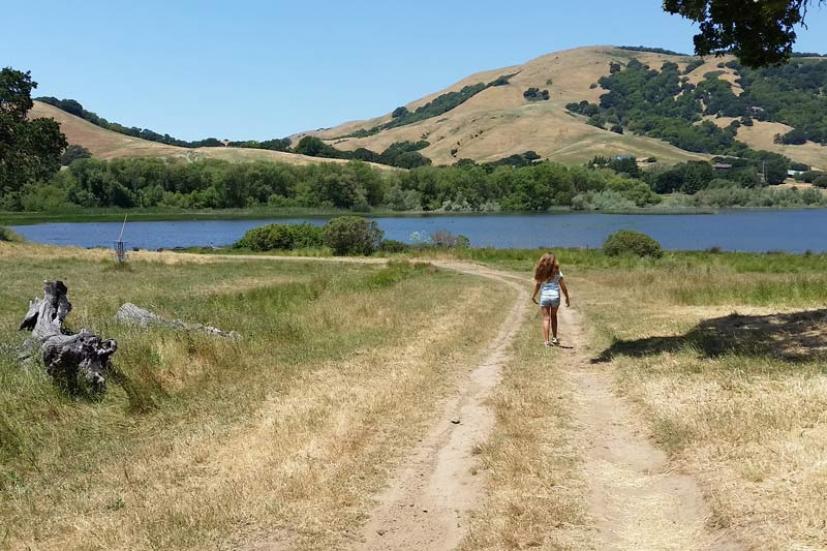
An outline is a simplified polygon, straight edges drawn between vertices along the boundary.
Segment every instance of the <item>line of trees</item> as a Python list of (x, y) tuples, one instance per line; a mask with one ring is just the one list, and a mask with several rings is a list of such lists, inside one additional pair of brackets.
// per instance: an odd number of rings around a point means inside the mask
[(86, 110), (81, 103), (73, 99), (61, 99), (49, 96), (35, 98), (41, 102), (49, 104), (98, 126), (119, 133), (151, 141), (182, 147), (192, 148), (201, 147), (217, 147), (225, 144), (216, 138), (207, 138), (202, 140), (192, 141), (181, 140), (166, 134), (161, 134), (146, 128), (128, 127), (115, 122), (111, 122), (93, 112)]
[[(382, 208), (404, 211), (546, 211), (557, 206), (578, 209), (622, 209), (647, 207), (661, 202), (665, 193), (677, 193), (699, 204), (708, 200), (739, 204), (754, 204), (757, 196), (762, 207), (777, 201), (787, 204), (824, 204), (824, 196), (817, 191), (756, 191), (750, 189), (784, 177), (789, 163), (783, 156), (747, 151), (743, 157), (716, 159), (727, 162), (728, 169), (722, 175), (706, 162), (680, 164), (669, 168), (641, 171), (634, 159), (595, 159), (587, 166), (570, 166), (538, 161), (539, 155), (530, 151), (494, 163), (478, 164), (465, 158), (452, 167), (419, 166), (407, 171), (379, 170), (357, 159), (347, 163), (300, 166), (266, 162), (234, 163), (217, 160), (190, 162), (151, 158), (105, 161), (92, 158), (81, 148), (68, 148), (58, 124), (50, 119), (27, 119), (32, 103), (30, 94), (35, 85), (29, 74), (5, 68), (0, 75), (0, 210), (52, 211), (98, 207), (142, 208), (159, 207), (192, 208), (240, 208), (260, 206), (326, 208), (360, 211)], [(427, 141), (395, 143), (379, 155), (386, 162), (414, 157)], [(307, 155), (342, 154), (316, 138), (307, 138), (302, 147), (317, 147)], [(797, 164), (804, 180), (823, 186), (824, 175)], [(61, 160), (69, 166), (59, 171)]]
[(146, 158), (105, 161), (92, 158), (80, 158), (45, 182), (29, 181), (0, 195), (0, 210), (54, 211), (69, 208), (111, 207), (130, 208), (170, 207), (179, 208), (240, 208), (260, 206), (330, 208), (364, 211), (376, 208), (399, 210), (491, 211), (508, 210), (543, 211), (556, 206), (572, 206), (577, 196), (586, 193), (610, 192), (639, 208), (657, 203), (658, 197), (643, 180), (628, 177), (609, 170), (567, 166), (546, 162), (517, 167), (508, 165), (490, 166), (467, 162), (455, 167), (421, 167), (413, 170), (395, 172), (377, 169), (359, 161), (340, 164), (329, 163), (301, 166), (267, 162), (232, 163), (220, 160), (174, 161)]
[(493, 212), (502, 210), (543, 212), (555, 207), (571, 207), (577, 209), (623, 209), (648, 207), (662, 202), (662, 194), (675, 193), (694, 195), (710, 189), (730, 189), (745, 190), (744, 194), (734, 195), (741, 200), (756, 190), (747, 189), (760, 184), (752, 167), (734, 167), (723, 176), (705, 162), (690, 162), (659, 170), (640, 171), (634, 161), (603, 163), (597, 158), (590, 167), (566, 166), (547, 161), (523, 166), (484, 165), (468, 162), (452, 167), (422, 167), (408, 171), (391, 172), (376, 169), (362, 162), (298, 166), (260, 161), (238, 164), (217, 160), (203, 160), (192, 163), (154, 159), (127, 159), (108, 161), (81, 158), (46, 183), (29, 183), (0, 197), (0, 209), (46, 211), (77, 207), (106, 207), (139, 208), (164, 207), (191, 209), (210, 208), (283, 207), (332, 208), (365, 212), (378, 208), (405, 211)]
[(317, 137), (311, 136), (304, 136), (292, 151), (304, 155), (316, 157), (355, 160), (383, 164), (400, 168), (409, 169), (432, 164), (430, 160), (419, 152), (430, 144), (427, 140), (421, 140), (416, 142), (406, 141), (393, 143), (380, 154), (363, 147), (350, 151), (340, 150), (326, 143)]
[(164, 144), (188, 148), (211, 147), (221, 147), (225, 146), (261, 149), (277, 151), (290, 151), (291, 142), (290, 138), (279, 138), (261, 141), (256, 140), (224, 141), (212, 137), (199, 140), (189, 141), (176, 138), (167, 134), (161, 134), (149, 129), (137, 127), (128, 127), (115, 122), (111, 122), (95, 113), (85, 109), (81, 103), (73, 99), (61, 99), (49, 96), (37, 97), (36, 100), (49, 104), (98, 126), (118, 133)]
[[(783, 199), (783, 204), (823, 204), (824, 195), (817, 191), (783, 196), (759, 190), (763, 181), (752, 165), (734, 166), (722, 174), (706, 162), (682, 163), (671, 167), (641, 171), (633, 159), (596, 159), (588, 166), (567, 166), (549, 162), (536, 162), (516, 166), (500, 164), (481, 165), (467, 160), (452, 167), (421, 167), (408, 171), (379, 170), (359, 160), (341, 164), (325, 163), (303, 166), (262, 161), (237, 163), (218, 160), (180, 161), (145, 158), (106, 161), (81, 157), (46, 181), (32, 180), (0, 194), (0, 210), (58, 211), (76, 208), (172, 208), (195, 209), (212, 208), (299, 207), (367, 212), (371, 210), (481, 212), (514, 211), (544, 212), (557, 206), (584, 210), (619, 210), (649, 207), (661, 203), (668, 193), (697, 198), (676, 204), (704, 204), (710, 196), (713, 202), (727, 202), (727, 206), (754, 204), (757, 199), (761, 207)], [(821, 184), (821, 173), (806, 172)]]

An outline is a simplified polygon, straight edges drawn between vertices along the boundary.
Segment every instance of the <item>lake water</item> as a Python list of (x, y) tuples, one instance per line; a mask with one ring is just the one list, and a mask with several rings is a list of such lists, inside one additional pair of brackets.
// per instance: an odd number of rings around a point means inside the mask
[[(773, 251), (777, 250), (827, 252), (827, 210), (738, 210), (712, 214), (660, 215), (623, 215), (584, 213), (568, 213), (533, 215), (399, 217), (375, 218), (387, 238), (410, 242), (415, 233), (426, 236), (439, 229), (467, 236), (475, 247), (490, 246), (508, 248), (559, 247), (599, 247), (610, 233), (620, 229), (632, 229), (644, 232), (656, 238), (668, 250), (700, 250), (715, 246), (727, 250), (750, 251)], [(317, 218), (296, 219), (128, 222), (124, 236), (128, 248), (152, 249), (211, 245), (224, 246), (237, 241), (248, 229), (268, 223), (299, 223), (324, 224), (326, 220)], [(60, 245), (87, 247), (111, 247), (121, 228), (121, 222), (100, 223), (48, 223), (17, 226), (12, 229), (31, 241)]]

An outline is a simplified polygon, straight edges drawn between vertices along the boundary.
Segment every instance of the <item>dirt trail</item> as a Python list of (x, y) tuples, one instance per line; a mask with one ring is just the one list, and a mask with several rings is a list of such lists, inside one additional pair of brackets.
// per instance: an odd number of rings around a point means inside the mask
[[(626, 401), (613, 392), (611, 374), (590, 364), (586, 349), (587, 341), (578, 312), (564, 307), (560, 309), (561, 331), (565, 347), (558, 352), (562, 372), (574, 394), (577, 447), (582, 450), (583, 474), (590, 487), (588, 506), (596, 531), (592, 548), (603, 550), (735, 550), (743, 548), (724, 532), (710, 532), (705, 523), (710, 514), (695, 479), (671, 470), (666, 455), (649, 441), (645, 429)], [(515, 275), (461, 262), (433, 261), (442, 268), (495, 279), (516, 289), (514, 304), (481, 361), (460, 386), (456, 395), (445, 403), (438, 421), (402, 464), (380, 497), (354, 550), (454, 550), (465, 534), (468, 516), (481, 503), (484, 493), (484, 478), (476, 475), (475, 445), (485, 441), (494, 425), (493, 413), (483, 403), (500, 380), (500, 366), (506, 361), (508, 347), (518, 330), (530, 304), (525, 295), (529, 281)]]
[(440, 267), (499, 280), (518, 291), (515, 302), (480, 363), (460, 386), (457, 394), (446, 403), (438, 420), (430, 431), (404, 461), (384, 492), (378, 498), (378, 503), (362, 533), (362, 541), (353, 546), (360, 550), (447, 550), (456, 548), (465, 533), (468, 514), (481, 503), (484, 492), (484, 477), (476, 475), (477, 461), (474, 455), (474, 447), (486, 440), (494, 424), (493, 414), (484, 402), (499, 381), (501, 367), (506, 360), (508, 347), (515, 335), (526, 312), (525, 287), (492, 271), (463, 264), (439, 262)]
[(591, 366), (583, 350), (587, 341), (577, 311), (561, 308), (561, 332), (574, 349), (562, 351), (571, 360), (563, 362), (562, 370), (574, 390), (574, 403), (579, 448), (584, 450), (584, 475), (590, 486), (589, 508), (596, 530), (596, 549), (661, 550), (733, 550), (741, 548), (724, 533), (712, 533), (705, 527), (709, 511), (694, 478), (670, 470), (666, 455), (649, 441), (640, 423), (625, 400), (614, 394), (610, 375)]
[[(590, 487), (588, 506), (596, 527), (595, 548), (603, 550), (736, 550), (741, 548), (727, 533), (710, 531), (706, 525), (709, 511), (695, 478), (671, 470), (666, 455), (649, 440), (641, 422), (624, 399), (613, 394), (611, 374), (592, 367), (586, 349), (587, 340), (578, 312), (564, 307), (560, 311), (562, 328), (569, 348), (560, 350), (562, 370), (574, 392), (574, 411), (577, 424), (578, 447), (583, 450), (584, 476)], [(364, 532), (366, 543), (358, 549), (417, 549), (430, 550), (455, 548), (464, 536), (466, 515), (477, 506), (484, 490), (482, 479), (471, 474), (475, 464), (471, 451), (473, 445), (484, 440), (494, 424), (491, 413), (481, 402), (499, 381), (499, 367), (506, 358), (506, 351), (530, 303), (520, 294), (482, 363), (470, 376), (470, 384), (446, 406), (442, 418), (414, 453), (383, 495)], [(529, 282), (514, 275), (482, 267), (456, 263), (440, 263), (442, 267), (499, 280), (524, 293)], [(462, 425), (448, 425), (458, 408)]]

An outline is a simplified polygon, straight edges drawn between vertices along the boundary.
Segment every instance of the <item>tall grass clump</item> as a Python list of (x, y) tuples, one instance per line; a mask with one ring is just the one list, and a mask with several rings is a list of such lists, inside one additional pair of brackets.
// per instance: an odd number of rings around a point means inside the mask
[(388, 287), (415, 276), (436, 271), (436, 268), (432, 264), (424, 262), (410, 262), (406, 260), (392, 260), (383, 268), (369, 277), (366, 282), (367, 287), (372, 289)]

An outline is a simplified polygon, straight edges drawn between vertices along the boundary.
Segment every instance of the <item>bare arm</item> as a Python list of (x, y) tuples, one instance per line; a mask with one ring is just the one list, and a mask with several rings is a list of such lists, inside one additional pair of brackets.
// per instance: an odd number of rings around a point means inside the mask
[(541, 285), (541, 283), (537, 281), (535, 281), (534, 289), (532, 294), (531, 299), (533, 302), (537, 303), (536, 297), (540, 289)]
[(566, 301), (566, 307), (570, 306), (570, 301), (569, 294), (564, 278), (560, 278), (560, 286), (562, 291), (563, 291)]

